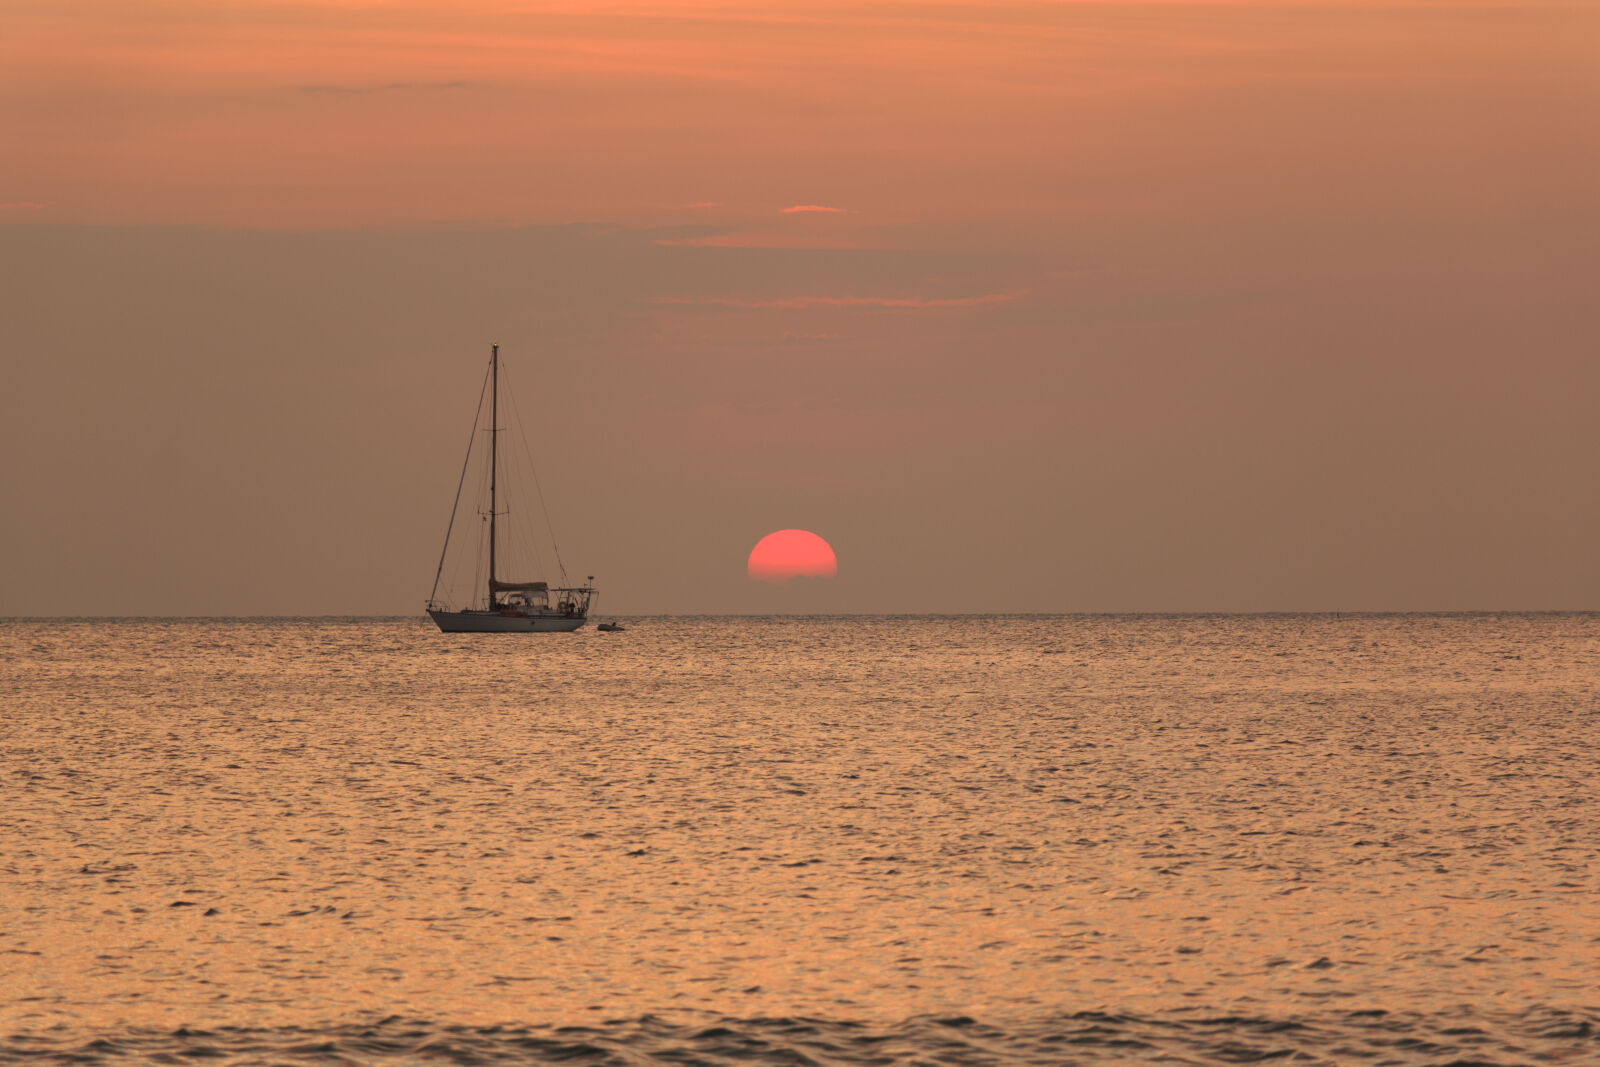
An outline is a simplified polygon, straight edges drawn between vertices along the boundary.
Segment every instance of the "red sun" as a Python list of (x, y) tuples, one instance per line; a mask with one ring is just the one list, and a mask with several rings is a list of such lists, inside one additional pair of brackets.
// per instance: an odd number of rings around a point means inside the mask
[(756, 544), (748, 557), (747, 572), (751, 579), (782, 585), (797, 577), (812, 578), (833, 578), (837, 572), (837, 561), (831, 546), (820, 536), (805, 530), (785, 529), (767, 535)]

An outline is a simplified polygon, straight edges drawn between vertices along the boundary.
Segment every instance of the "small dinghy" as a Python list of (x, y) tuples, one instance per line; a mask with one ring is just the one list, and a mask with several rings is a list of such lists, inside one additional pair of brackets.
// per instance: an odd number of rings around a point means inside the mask
[(621, 631), (625, 629), (622, 625), (614, 622), (606, 622), (598, 625), (597, 630), (604, 632), (612, 632)]

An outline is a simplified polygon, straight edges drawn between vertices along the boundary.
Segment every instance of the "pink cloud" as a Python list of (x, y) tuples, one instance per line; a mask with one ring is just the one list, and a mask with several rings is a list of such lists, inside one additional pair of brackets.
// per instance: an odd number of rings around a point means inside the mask
[(830, 214), (849, 213), (848, 209), (821, 205), (805, 204), (807, 205), (795, 205), (781, 209), (780, 213), (785, 214), (810, 213), (825, 213)]
[(706, 306), (745, 309), (773, 309), (800, 310), (821, 307), (845, 308), (928, 309), (981, 307), (1014, 301), (1026, 295), (1026, 290), (1012, 292), (983, 294), (973, 296), (942, 298), (864, 296), (830, 297), (795, 297), (767, 299), (658, 297), (653, 302), (659, 304)]
[(46, 206), (45, 202), (29, 201), (23, 202), (0, 202), (0, 212), (17, 212), (42, 210)]

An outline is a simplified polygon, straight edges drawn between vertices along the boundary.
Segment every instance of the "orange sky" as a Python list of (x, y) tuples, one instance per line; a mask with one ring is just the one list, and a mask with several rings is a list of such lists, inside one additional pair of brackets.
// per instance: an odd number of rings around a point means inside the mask
[[(0, 200), (38, 221), (310, 226), (454, 220), (500, 223), (717, 219), (809, 240), (872, 225), (951, 219), (1036, 220), (1092, 212), (1227, 206), (1240, 197), (1293, 207), (1337, 174), (1345, 196), (1394, 195), (1483, 167), (1522, 193), (1589, 177), (1557, 165), (1589, 162), (1598, 29), (1592, 5), (1412, 3), (769, 3), (699, 2), (633, 4), (240, 2), (133, 0), (72, 3), (12, 0), (0, 17), (0, 137), (9, 147)], [(797, 203), (843, 208), (839, 217), (771, 218)], [(1522, 152), (1543, 173), (1511, 174), (1506, 157)], [(1509, 121), (1535, 104), (1544, 128)]]
[[(7, 291), (8, 387), (0, 401), (1, 475), (18, 514), (0, 549), (27, 561), (0, 611), (404, 611), (425, 578), (480, 352), (494, 339), (582, 405), (549, 416), (574, 445), (556, 454), (572, 514), (626, 610), (742, 610), (744, 556), (759, 535), (788, 525), (819, 531), (840, 554), (838, 607), (854, 610), (1598, 606), (1600, 573), (1582, 535), (1600, 516), (1576, 486), (1596, 484), (1596, 249), (1600, 247), (1600, 5), (1585, 3), (955, 2), (371, 3), (10, 0), (0, 11), (0, 275)], [(990, 585), (954, 599), (925, 578), (983, 564)], [(260, 561), (258, 585), (219, 592), (240, 552)], [(670, 535), (630, 538), (644, 501)], [(350, 560), (328, 544), (384, 544)], [(190, 571), (192, 585), (134, 576)]]

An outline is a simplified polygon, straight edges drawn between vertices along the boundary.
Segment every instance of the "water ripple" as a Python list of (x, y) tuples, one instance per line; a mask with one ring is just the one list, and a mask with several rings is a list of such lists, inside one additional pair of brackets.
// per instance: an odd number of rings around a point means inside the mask
[(464, 1026), (395, 1017), (314, 1030), (291, 1027), (276, 1030), (224, 1027), (213, 1030), (137, 1030), (82, 1041), (71, 1034), (47, 1031), (0, 1040), (0, 1058), (48, 1063), (93, 1063), (130, 1057), (175, 1064), (200, 1060), (342, 1063), (443, 1061), (466, 1065), (521, 1062), (613, 1064), (670, 1063), (888, 1064), (922, 1062), (977, 1064), (1141, 1063), (1256, 1063), (1283, 1059), (1297, 1063), (1504, 1064), (1527, 1062), (1590, 1062), (1600, 1055), (1600, 1018), (1550, 1010), (1480, 1019), (1480, 1025), (1461, 1025), (1459, 1020), (1371, 1010), (1309, 1016), (1301, 1020), (1172, 1014), (1149, 1018), (1084, 1011), (1000, 1028), (962, 1016), (921, 1016), (890, 1027), (815, 1018), (703, 1018), (671, 1021), (651, 1016), (582, 1027)]

